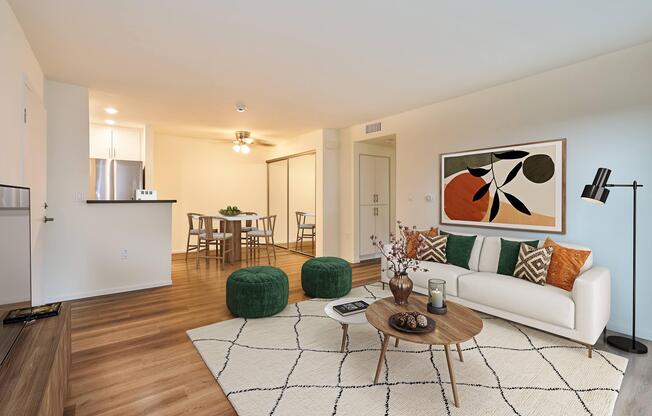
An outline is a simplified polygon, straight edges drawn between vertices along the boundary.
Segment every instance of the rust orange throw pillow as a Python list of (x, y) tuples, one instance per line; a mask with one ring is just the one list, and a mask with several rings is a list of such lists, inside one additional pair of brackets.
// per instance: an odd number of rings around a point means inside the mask
[(571, 291), (581, 268), (591, 253), (591, 251), (573, 249), (564, 247), (547, 238), (544, 243), (544, 247), (553, 247), (554, 249), (546, 280), (546, 284), (550, 284), (568, 291)]
[(406, 253), (407, 257), (412, 258), (417, 258), (417, 251), (420, 243), (419, 239), (419, 235), (423, 235), (429, 237), (434, 237), (438, 235), (438, 227), (432, 227), (428, 230), (419, 231), (415, 230), (411, 230), (405, 233), (406, 243)]

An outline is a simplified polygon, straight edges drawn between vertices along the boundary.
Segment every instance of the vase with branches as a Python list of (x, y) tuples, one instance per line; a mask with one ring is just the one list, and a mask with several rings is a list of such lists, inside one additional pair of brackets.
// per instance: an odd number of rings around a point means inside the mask
[(408, 271), (422, 271), (427, 272), (428, 270), (420, 266), (419, 260), (409, 256), (407, 252), (408, 238), (412, 233), (416, 233), (416, 227), (410, 227), (402, 225), (401, 221), (397, 221), (399, 232), (398, 236), (392, 233), (389, 236), (389, 241), (384, 242), (374, 235), (370, 237), (372, 243), (386, 260), (387, 264), (387, 268), (382, 270), (382, 272), (392, 271), (394, 275), (389, 282), (390, 289), (394, 297), (395, 303), (399, 305), (404, 305), (408, 303), (408, 299), (413, 289), (413, 283), (408, 275)]

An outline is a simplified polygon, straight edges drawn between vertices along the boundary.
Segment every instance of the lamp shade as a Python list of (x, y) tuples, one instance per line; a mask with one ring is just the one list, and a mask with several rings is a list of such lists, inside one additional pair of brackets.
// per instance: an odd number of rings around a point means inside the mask
[(608, 197), (610, 191), (606, 188), (607, 182), (611, 172), (611, 170), (606, 168), (599, 168), (592, 184), (585, 186), (581, 196), (584, 200), (595, 203), (604, 204)]

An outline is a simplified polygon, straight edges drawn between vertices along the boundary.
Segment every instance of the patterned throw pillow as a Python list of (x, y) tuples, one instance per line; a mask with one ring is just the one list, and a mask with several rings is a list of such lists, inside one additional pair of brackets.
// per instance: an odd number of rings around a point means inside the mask
[(518, 259), (513, 276), (523, 279), (542, 285), (546, 284), (546, 278), (554, 249), (553, 247), (543, 247), (538, 249), (522, 243), (521, 242), (519, 252)]
[(417, 258), (417, 251), (420, 243), (419, 238), (420, 235), (425, 235), (429, 237), (433, 237), (438, 235), (438, 228), (432, 227), (428, 230), (419, 231), (415, 230), (410, 230), (405, 232), (406, 244), (406, 256), (409, 258)]
[(544, 243), (544, 247), (553, 247), (554, 251), (548, 272), (547, 283), (558, 287), (567, 291), (572, 291), (575, 280), (579, 274), (580, 270), (590, 255), (592, 251), (573, 249), (564, 247), (547, 238)]
[(446, 249), (448, 237), (447, 235), (430, 237), (425, 235), (419, 235), (419, 241), (420, 243), (417, 252), (417, 260), (430, 261), (441, 263), (446, 263), (447, 261)]

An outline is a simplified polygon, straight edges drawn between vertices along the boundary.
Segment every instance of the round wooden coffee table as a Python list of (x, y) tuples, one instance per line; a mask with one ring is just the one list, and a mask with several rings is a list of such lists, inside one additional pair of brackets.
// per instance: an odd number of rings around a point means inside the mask
[[(482, 330), (483, 323), (480, 317), (471, 309), (450, 301), (447, 302), (447, 313), (443, 315), (435, 315), (427, 312), (427, 296), (412, 294), (409, 299), (409, 304), (403, 306), (395, 304), (393, 297), (378, 300), (369, 306), (365, 312), (368, 322), (383, 333), (383, 342), (375, 375), (374, 383), (378, 382), (388, 344), (391, 337), (395, 337), (397, 345), (399, 340), (428, 345), (440, 345), (444, 347), (452, 388), (455, 406), (459, 408), (459, 402), (455, 376), (451, 356), (450, 345), (455, 343), (460, 360), (464, 362), (460, 343), (470, 340)], [(399, 312), (412, 312), (417, 311), (431, 318), (436, 321), (435, 330), (429, 333), (419, 334), (405, 333), (392, 328), (389, 324), (389, 316)]]

